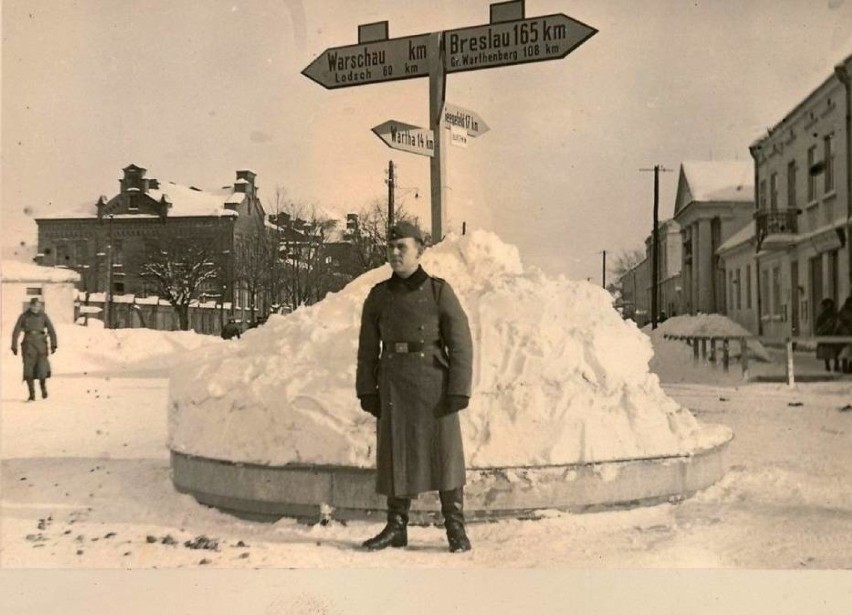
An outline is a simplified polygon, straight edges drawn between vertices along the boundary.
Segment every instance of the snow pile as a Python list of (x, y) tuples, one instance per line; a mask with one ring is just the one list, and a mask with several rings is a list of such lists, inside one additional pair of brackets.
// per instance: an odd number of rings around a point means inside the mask
[[(750, 331), (723, 315), (719, 314), (706, 314), (702, 313), (693, 316), (687, 315), (671, 317), (664, 322), (659, 324), (656, 330), (652, 330), (650, 325), (646, 325), (643, 329), (647, 334), (661, 337), (665, 335), (687, 337), (693, 336), (706, 337), (728, 337), (732, 338), (743, 337), (748, 338), (750, 356), (766, 362), (771, 360), (765, 348), (753, 335)], [(739, 341), (733, 341), (730, 345), (730, 356), (739, 356), (740, 352)]]
[[(192, 358), (191, 352), (208, 345), (218, 345), (224, 342), (220, 338), (188, 331), (162, 331), (146, 329), (104, 329), (100, 326), (56, 325), (59, 351), (50, 357), (53, 375), (96, 373), (107, 371), (112, 372), (119, 370), (165, 370)], [(11, 339), (11, 325), (9, 330), (3, 332), (4, 338)], [(15, 369), (16, 378), (20, 378), (20, 370)], [(91, 319), (90, 324), (102, 322)], [(21, 361), (13, 357), (16, 364)]]
[[(424, 269), (449, 281), (469, 315), (475, 348), (474, 392), (470, 407), (461, 413), (468, 467), (558, 464), (686, 453), (721, 442), (730, 436), (728, 428), (699, 425), (692, 415), (664, 394), (657, 378), (647, 370), (652, 351), (649, 339), (614, 311), (608, 292), (589, 283), (547, 278), (539, 269), (522, 267), (517, 249), (482, 230), (463, 237), (450, 237), (423, 255)], [(272, 316), (265, 326), (247, 332), (239, 342), (200, 349), (195, 361), (173, 372), (170, 384), (169, 445), (175, 451), (219, 459), (267, 464), (307, 463), (373, 466), (376, 422), (359, 408), (354, 389), (358, 329), (362, 304), (370, 288), (391, 274), (388, 266), (370, 271), (320, 303), (285, 316)]]

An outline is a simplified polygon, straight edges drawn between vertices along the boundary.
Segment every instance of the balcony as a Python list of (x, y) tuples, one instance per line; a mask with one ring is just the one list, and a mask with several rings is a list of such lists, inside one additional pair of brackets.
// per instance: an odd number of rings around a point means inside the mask
[(787, 209), (772, 211), (759, 210), (755, 214), (758, 249), (775, 250), (785, 248), (795, 242), (798, 231), (798, 217), (800, 210), (796, 209)]

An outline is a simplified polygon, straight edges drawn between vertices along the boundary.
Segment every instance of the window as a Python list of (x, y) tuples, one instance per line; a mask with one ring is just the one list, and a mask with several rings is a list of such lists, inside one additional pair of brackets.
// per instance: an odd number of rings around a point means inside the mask
[(27, 287), (26, 290), (26, 295), (31, 297), (36, 296), (41, 296), (42, 294), (42, 288), (40, 287)]
[(813, 206), (808, 208), (807, 213), (807, 219), (809, 230), (813, 231), (819, 226), (818, 213), (818, 205)]
[(766, 210), (767, 193), (767, 184), (766, 180), (761, 180), (759, 188), (759, 208), (762, 212)]
[(770, 210), (775, 212), (778, 208), (778, 173), (772, 173), (770, 177)]
[(139, 207), (138, 194), (130, 194), (128, 197), (128, 211), (138, 211)]
[(794, 209), (797, 207), (796, 188), (796, 178), (797, 166), (795, 160), (791, 160), (788, 164), (787, 171), (787, 205), (788, 209)]
[(742, 307), (742, 284), (741, 269), (737, 267), (735, 283), (736, 287), (736, 309), (741, 311)]
[(112, 260), (113, 264), (117, 265), (123, 263), (123, 251), (124, 249), (123, 240), (119, 239), (114, 239), (112, 243)]
[(816, 155), (816, 146), (813, 146), (808, 149), (807, 155), (808, 173), (808, 188), (807, 197), (809, 202), (816, 200), (816, 176), (814, 172), (814, 168)]
[(113, 292), (119, 294), (123, 294), (125, 291), (125, 283), (123, 282), (114, 282), (113, 285)]
[(834, 149), (834, 136), (833, 133), (824, 137), (824, 162), (825, 166), (824, 175), (824, 182), (825, 192), (830, 192), (834, 190), (834, 160), (835, 156)]
[(831, 224), (834, 219), (834, 201), (825, 201), (822, 203), (823, 219), (823, 224)]
[(781, 271), (780, 267), (774, 267), (772, 270), (772, 314), (777, 315), (775, 316), (781, 315), (782, 311), (781, 298)]
[(63, 241), (56, 244), (56, 265), (66, 265), (70, 264), (70, 254), (69, 247), (67, 243)]
[(728, 272), (728, 299), (727, 303), (729, 311), (733, 310), (734, 302), (735, 291), (734, 286), (734, 274), (732, 270)]
[(768, 315), (770, 312), (769, 305), (770, 307), (769, 284), (769, 271), (765, 269), (761, 271), (760, 293), (761, 301), (761, 311), (762, 315)]
[(746, 270), (746, 309), (752, 309), (752, 290), (751, 269), (750, 265), (747, 265)]

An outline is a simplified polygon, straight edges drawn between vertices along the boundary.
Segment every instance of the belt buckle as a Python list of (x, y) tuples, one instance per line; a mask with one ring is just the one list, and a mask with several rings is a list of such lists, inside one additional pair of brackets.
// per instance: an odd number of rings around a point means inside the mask
[(397, 342), (393, 344), (393, 351), (397, 353), (408, 353), (408, 342)]

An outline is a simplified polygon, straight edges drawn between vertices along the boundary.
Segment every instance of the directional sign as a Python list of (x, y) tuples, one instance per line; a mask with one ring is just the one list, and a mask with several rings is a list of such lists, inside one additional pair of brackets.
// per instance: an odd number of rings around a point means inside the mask
[(540, 17), (445, 31), (445, 71), (449, 73), (483, 69), (563, 58), (595, 34), (598, 30), (562, 14), (555, 14)]
[(373, 128), (373, 132), (378, 136), (391, 148), (431, 157), (434, 153), (434, 136), (433, 131), (393, 120), (389, 120)]
[(467, 148), (468, 142), (469, 137), (465, 129), (458, 127), (452, 127), (450, 131), (451, 133), (451, 138), (450, 140), (451, 144), (458, 147)]
[(490, 130), (488, 126), (480, 116), (475, 112), (446, 102), (442, 112), (442, 117), (445, 128), (460, 128), (466, 131), (469, 137), (477, 137)]
[(428, 76), (429, 34), (412, 36), (332, 48), (327, 49), (302, 71), (304, 75), (323, 86), (330, 89)]

